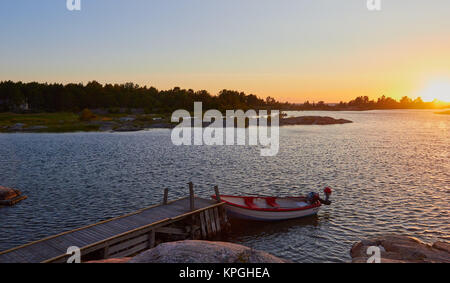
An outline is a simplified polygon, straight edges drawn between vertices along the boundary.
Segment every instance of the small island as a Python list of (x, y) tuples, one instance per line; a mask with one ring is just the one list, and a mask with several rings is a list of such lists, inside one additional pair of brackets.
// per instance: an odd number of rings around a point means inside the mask
[(450, 115), (450, 110), (446, 111), (440, 112), (435, 112), (435, 114), (446, 115)]
[(280, 121), (280, 126), (297, 125), (325, 125), (340, 124), (353, 123), (352, 121), (344, 119), (336, 119), (331, 117), (313, 116), (298, 116), (300, 117), (296, 117), (282, 118)]
[[(106, 110), (99, 109), (95, 110), (86, 109), (78, 113), (38, 113), (36, 114), (0, 113), (0, 133), (58, 133), (81, 132), (128, 132), (139, 131), (149, 129), (173, 129), (178, 123), (171, 123), (169, 114), (145, 114), (142, 109), (133, 109), (119, 113), (110, 113)], [(352, 123), (352, 121), (341, 119), (335, 119), (331, 117), (313, 116), (301, 116), (297, 117), (281, 117), (279, 124), (281, 126), (306, 125), (327, 125)], [(211, 123), (204, 122), (202, 127), (208, 127)], [(224, 120), (224, 126), (226, 126), (225, 119)]]
[[(151, 86), (140, 86), (134, 83), (116, 84), (101, 84), (95, 80), (86, 84), (78, 83), (62, 84), (58, 83), (48, 84), (49, 83), (0, 81), (0, 133), (30, 132), (35, 133), (53, 133), (111, 131), (121, 132), (136, 131), (153, 128), (172, 128), (178, 125), (170, 121), (171, 113), (180, 109), (184, 109), (189, 112), (194, 112), (194, 102), (202, 102), (203, 110), (216, 109), (222, 113), (231, 109), (253, 110), (308, 111), (354, 111), (400, 109), (440, 109), (445, 110), (450, 104), (442, 101), (425, 102), (419, 97), (414, 100), (406, 96), (399, 100), (394, 99), (383, 95), (375, 101), (366, 96), (360, 96), (348, 102), (332, 103), (325, 103), (324, 101), (299, 103), (281, 102), (272, 97), (261, 98), (254, 94), (249, 94), (239, 91), (223, 89), (216, 96), (205, 90), (184, 89), (177, 87), (167, 90), (159, 90)], [(352, 123), (347, 120), (316, 116), (288, 117), (281, 116), (280, 126), (301, 125), (326, 125)], [(437, 114), (449, 114), (449, 110)]]

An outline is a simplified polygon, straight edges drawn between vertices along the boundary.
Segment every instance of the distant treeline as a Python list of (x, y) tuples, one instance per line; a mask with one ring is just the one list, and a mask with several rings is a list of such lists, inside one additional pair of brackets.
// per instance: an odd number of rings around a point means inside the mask
[(359, 97), (347, 103), (342, 102), (334, 105), (329, 105), (322, 101), (315, 103), (305, 102), (304, 104), (282, 103), (271, 97), (262, 99), (253, 94), (246, 94), (242, 92), (227, 90), (223, 90), (217, 95), (212, 95), (205, 90), (195, 91), (191, 89), (182, 89), (178, 87), (168, 90), (158, 90), (153, 87), (141, 87), (135, 83), (115, 84), (107, 84), (103, 85), (95, 81), (85, 84), (58, 84), (28, 83), (5, 81), (0, 83), (0, 112), (78, 112), (84, 109), (106, 109), (113, 113), (122, 109), (142, 109), (148, 113), (169, 113), (179, 109), (193, 110), (194, 102), (199, 101), (203, 102), (203, 109), (217, 109), (222, 111), (234, 109), (269, 109), (292, 110), (344, 110), (348, 109), (361, 110), (372, 109), (437, 108), (435, 104), (430, 102), (424, 102), (419, 98), (413, 100), (405, 96), (399, 101), (383, 96), (376, 101), (370, 99), (366, 96)]

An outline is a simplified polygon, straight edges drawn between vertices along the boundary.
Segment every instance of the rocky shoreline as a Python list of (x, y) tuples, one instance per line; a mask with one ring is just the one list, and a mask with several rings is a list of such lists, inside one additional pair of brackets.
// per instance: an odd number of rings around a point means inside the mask
[[(255, 250), (245, 246), (226, 242), (216, 242), (196, 240), (187, 240), (181, 241), (163, 243), (152, 249), (146, 251), (133, 257), (121, 258), (115, 258), (86, 262), (89, 263), (290, 263), (290, 261), (274, 256), (266, 252)], [(450, 263), (450, 244), (444, 242), (438, 241), (431, 245), (412, 237), (400, 235), (385, 235), (362, 240), (356, 243), (351, 247), (350, 254), (352, 258), (352, 263), (367, 263), (369, 258), (374, 255), (368, 252), (369, 248), (377, 247), (380, 251), (380, 263)]]
[(437, 241), (431, 245), (412, 237), (400, 235), (385, 235), (361, 240), (353, 245), (350, 252), (353, 263), (366, 263), (367, 261), (373, 254), (368, 255), (368, 249), (371, 247), (375, 247), (379, 248), (381, 257), (380, 259), (381, 263), (450, 263), (450, 243), (446, 243), (441, 241)]
[(180, 241), (163, 243), (152, 249), (150, 249), (134, 257), (109, 259), (94, 261), (90, 261), (87, 263), (285, 263), (289, 262), (265, 252), (257, 250), (241, 245), (225, 242), (221, 242), (197, 240), (186, 240)]

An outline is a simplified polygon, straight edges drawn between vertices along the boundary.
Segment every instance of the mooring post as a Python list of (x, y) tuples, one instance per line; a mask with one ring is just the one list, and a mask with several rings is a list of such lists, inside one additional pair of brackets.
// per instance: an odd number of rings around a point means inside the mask
[(165, 188), (164, 190), (163, 205), (167, 205), (168, 203), (168, 188)]
[(193, 183), (191, 182), (187, 183), (189, 184), (190, 202), (190, 210), (193, 211), (195, 210), (194, 198), (194, 194)]
[(218, 186), (215, 186), (214, 188), (217, 202), (220, 203), (221, 201), (219, 190)]
[(148, 244), (150, 249), (155, 247), (155, 231), (156, 230), (152, 229), (149, 234), (148, 236), (149, 236)]

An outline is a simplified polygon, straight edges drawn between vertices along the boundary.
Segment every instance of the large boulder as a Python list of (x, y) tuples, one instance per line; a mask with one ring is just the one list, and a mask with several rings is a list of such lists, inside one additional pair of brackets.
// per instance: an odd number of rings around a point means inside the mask
[(363, 240), (354, 244), (350, 252), (352, 258), (352, 262), (357, 263), (364, 263), (372, 255), (367, 255), (368, 248), (372, 246), (379, 247), (381, 252), (381, 263), (450, 263), (450, 254), (449, 243), (437, 242), (433, 245), (426, 244), (415, 238), (401, 235), (385, 235)]
[(0, 200), (10, 200), (15, 198), (18, 197), (20, 193), (17, 191), (13, 189), (0, 186)]
[(161, 244), (154, 248), (140, 254), (130, 260), (129, 263), (284, 263), (286, 261), (265, 252), (252, 249), (241, 245), (224, 242), (215, 242), (195, 240), (185, 240), (187, 241), (170, 242)]

